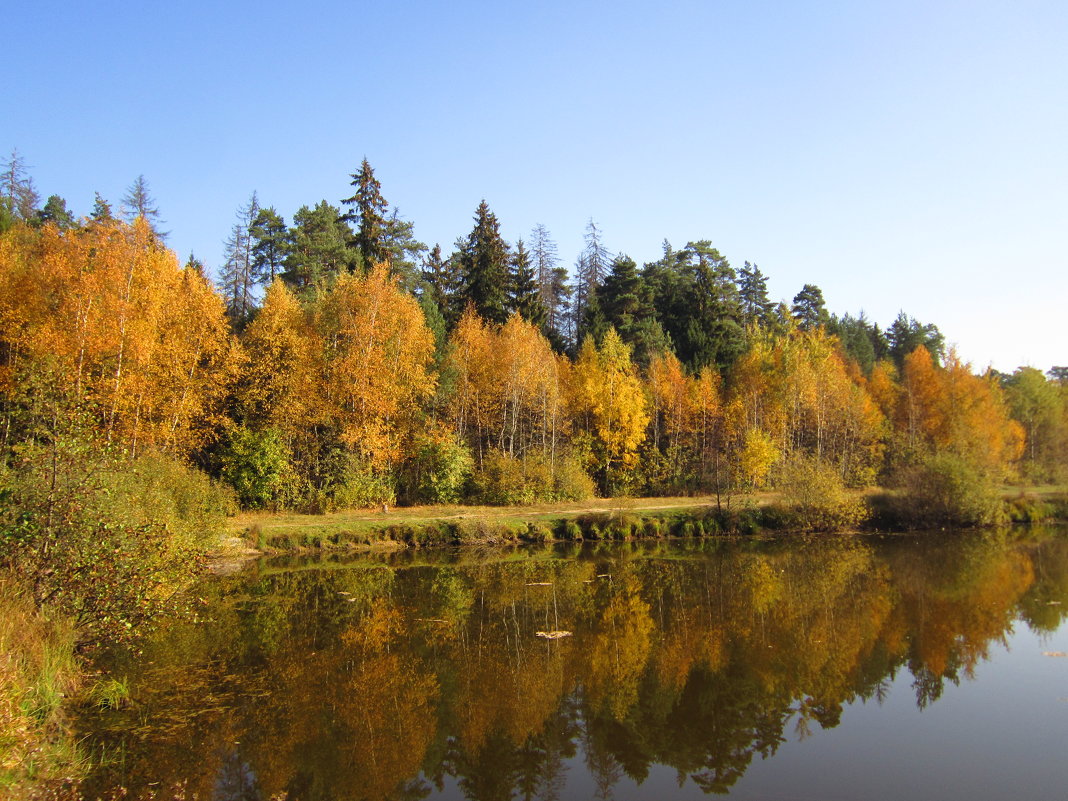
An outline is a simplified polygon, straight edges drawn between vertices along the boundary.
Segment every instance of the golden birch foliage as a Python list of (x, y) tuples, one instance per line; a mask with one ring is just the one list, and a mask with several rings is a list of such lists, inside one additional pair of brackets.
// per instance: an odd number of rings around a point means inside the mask
[(992, 377), (979, 377), (951, 350), (942, 369), (936, 366), (926, 348), (919, 347), (906, 357), (902, 374), (902, 386), (895, 422), (911, 447), (955, 454), (980, 467), (996, 470), (1005, 468), (1021, 456), (1025, 439), (1022, 427), (1010, 418), (1001, 390)]
[(737, 468), (741, 482), (747, 488), (759, 490), (765, 488), (771, 468), (780, 457), (780, 453), (767, 433), (757, 429), (749, 429), (745, 433), (742, 445), (738, 453)]
[(454, 389), (449, 406), (449, 416), (461, 437), (475, 440), (480, 462), (485, 448), (486, 433), (500, 413), (496, 406), (500, 396), (492, 389), (496, 379), (494, 372), (494, 338), (490, 328), (475, 311), (469, 304), (452, 334), (446, 365), (454, 374)]
[(687, 378), (679, 361), (673, 353), (653, 355), (648, 368), (648, 379), (653, 446), (668, 453), (677, 452), (682, 442), (684, 433), (690, 429), (690, 419), (692, 415), (691, 400)]
[(313, 320), (322, 350), (323, 386), (329, 417), (340, 425), (342, 441), (375, 468), (382, 468), (400, 456), (400, 445), (413, 424), (418, 405), (432, 393), (436, 379), (429, 370), (435, 344), (417, 301), (398, 287), (385, 264), (377, 264), (367, 276), (342, 275), (331, 290), (321, 295), (314, 307)]
[(608, 471), (619, 468), (630, 469), (636, 465), (639, 447), (644, 440), (649, 418), (645, 393), (630, 358), (630, 348), (624, 344), (613, 329), (609, 329), (599, 349), (588, 338), (584, 344), (571, 374), (570, 403), (571, 413), (590, 441), (592, 466)]
[(247, 423), (257, 428), (277, 428), (289, 438), (311, 426), (317, 418), (318, 408), (322, 395), (316, 378), (321, 368), (317, 362), (322, 350), (298, 300), (281, 279), (276, 279), (267, 290), (262, 307), (244, 334), (245, 365), (238, 393), (238, 403), (241, 414)]
[(129, 225), (119, 222), (96, 223), (84, 229), (61, 231), (49, 225), (35, 232), (18, 225), (5, 235), (0, 250), (0, 271), (4, 286), (0, 301), (8, 369), (57, 369), (77, 402), (95, 409), (102, 434), (134, 452), (147, 445), (183, 454), (207, 442), (233, 370), (234, 349), (213, 292), (201, 278), (186, 275), (173, 253), (161, 247), (144, 220)]
[(514, 313), (503, 326), (490, 326), (469, 307), (460, 320), (450, 339), (450, 350), (446, 365), (456, 379), (447, 414), (457, 431), (472, 444), (481, 461), (487, 449), (495, 448), (511, 456), (521, 456), (534, 447), (546, 452), (553, 448), (563, 423), (562, 412), (560, 364), (548, 342), (536, 327)]
[(517, 313), (513, 313), (507, 322), (498, 330), (493, 351), (496, 382), (486, 388), (491, 394), (495, 387), (500, 399), (493, 405), (499, 410), (500, 418), (497, 447), (512, 455), (520, 455), (533, 446), (538, 445), (547, 450), (558, 420), (560, 403), (560, 385), (556, 359), (549, 343), (536, 326), (526, 321)]

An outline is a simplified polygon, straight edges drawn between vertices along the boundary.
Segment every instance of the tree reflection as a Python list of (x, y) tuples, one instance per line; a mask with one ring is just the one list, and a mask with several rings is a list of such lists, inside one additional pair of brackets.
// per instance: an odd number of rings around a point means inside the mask
[[(1053, 631), (1068, 609), (1068, 541), (1052, 536), (1018, 542), (990, 533), (983, 536), (725, 544), (702, 541), (589, 549), (563, 557), (552, 550), (521, 552), (475, 561), (434, 556), (438, 564), (424, 564), (405, 554), (391, 567), (380, 559), (310, 569), (262, 566), (203, 588), (213, 620), (176, 626), (146, 650), (139, 675), (134, 662), (117, 654), (112, 667), (132, 676), (133, 705), (127, 710), (87, 710), (82, 722), (99, 748), (125, 754), (121, 768), (101, 766), (86, 785), (87, 795), (124, 783), (135, 794), (184, 781), (189, 797), (229, 799), (420, 799), (452, 782), (471, 800), (558, 799), (571, 772), (585, 769), (596, 796), (609, 799), (623, 776), (641, 784), (658, 763), (709, 793), (727, 793), (756, 757), (770, 757), (789, 736), (804, 738), (839, 724), (844, 706), (858, 699), (883, 700), (897, 671), (908, 670), (920, 707), (936, 702), (946, 685), (970, 677), (993, 643), (1004, 642), (1018, 616), (1038, 631)], [(570, 631), (556, 641), (539, 638), (536, 631)]]

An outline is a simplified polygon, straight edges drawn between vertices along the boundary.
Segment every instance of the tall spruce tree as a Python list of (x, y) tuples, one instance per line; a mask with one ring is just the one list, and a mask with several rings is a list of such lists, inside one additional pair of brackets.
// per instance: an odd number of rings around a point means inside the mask
[(341, 201), (349, 209), (342, 218), (345, 223), (356, 223), (354, 243), (360, 255), (365, 270), (377, 263), (388, 260), (390, 254), (387, 249), (388, 215), (388, 203), (382, 195), (380, 183), (375, 177), (373, 170), (365, 156), (358, 172), (351, 175), (351, 185), (355, 187), (355, 192), (352, 196)]
[(507, 289), (509, 256), (508, 247), (499, 233), (499, 222), (483, 199), (476, 210), (474, 227), (466, 240), (462, 244), (458, 257), (461, 277), (461, 297), (464, 303), (470, 302), (481, 316), (490, 322), (503, 323), (507, 320)]
[(523, 240), (519, 239), (509, 264), (508, 299), (508, 309), (519, 313), (523, 319), (540, 328), (547, 318), (547, 311), (542, 302), (536, 275), (530, 256), (525, 247)]

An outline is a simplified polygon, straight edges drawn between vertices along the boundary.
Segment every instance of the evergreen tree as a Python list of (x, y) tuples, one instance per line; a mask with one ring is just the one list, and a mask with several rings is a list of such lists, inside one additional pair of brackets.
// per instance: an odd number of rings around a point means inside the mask
[(565, 267), (559, 266), (553, 268), (550, 280), (546, 322), (543, 328), (543, 332), (556, 351), (562, 353), (566, 351), (571, 340), (569, 329), (569, 319), (568, 308), (572, 290), (568, 280), (568, 273)]
[(205, 264), (191, 252), (190, 253), (189, 257), (183, 268), (187, 270), (194, 272), (202, 278), (205, 276)]
[(253, 249), (253, 226), (259, 212), (257, 195), (254, 191), (247, 203), (237, 210), (237, 219), (225, 244), (224, 262), (220, 272), (220, 282), (226, 302), (227, 313), (235, 327), (241, 327), (247, 322), (253, 309), (253, 292), (256, 282)]
[(846, 353), (855, 360), (866, 374), (870, 374), (873, 366), (880, 357), (877, 353), (877, 347), (879, 339), (882, 335), (877, 326), (870, 324), (862, 311), (856, 319), (846, 313), (839, 321), (832, 318), (832, 323), (827, 327), (838, 336)]
[(923, 346), (929, 351), (935, 364), (939, 364), (944, 356), (944, 337), (935, 324), (923, 324), (901, 311), (888, 331), (889, 351), (899, 369), (903, 366), (905, 358), (918, 347)]
[(72, 214), (68, 211), (65, 199), (57, 195), (50, 195), (43, 208), (36, 213), (36, 221), (38, 225), (53, 224), (62, 230), (68, 229), (75, 226), (75, 220)]
[(601, 287), (595, 294), (600, 303), (606, 323), (615, 329), (624, 343), (631, 347), (635, 362), (642, 367), (646, 367), (652, 354), (669, 350), (669, 342), (656, 317), (651, 291), (638, 271), (636, 263), (626, 255), (620, 254), (613, 261), (611, 270)]
[(356, 223), (354, 243), (361, 256), (365, 270), (377, 263), (388, 260), (390, 255), (387, 245), (388, 223), (387, 217), (388, 203), (382, 195), (380, 183), (374, 176), (373, 170), (365, 156), (358, 172), (351, 175), (351, 185), (356, 188), (354, 195), (341, 201), (349, 210), (342, 218), (345, 223)]
[(798, 325), (802, 330), (809, 331), (828, 325), (830, 317), (826, 309), (822, 290), (814, 284), (805, 284), (799, 293), (793, 298), (792, 315)]
[(122, 199), (122, 211), (124, 219), (131, 223), (137, 219), (145, 219), (156, 238), (161, 241), (166, 239), (168, 233), (159, 230), (159, 226), (164, 222), (161, 217), (159, 209), (151, 195), (146, 181), (143, 175), (139, 175), (135, 181), (130, 186)]
[(91, 220), (98, 222), (109, 221), (114, 219), (110, 203), (97, 192), (94, 198), (94, 205), (90, 215)]
[(414, 224), (400, 217), (399, 210), (394, 208), (387, 219), (384, 241), (384, 247), (392, 274), (398, 278), (402, 287), (410, 292), (414, 291), (417, 284), (419, 271), (417, 266), (420, 262), (423, 254), (427, 251), (427, 246), (414, 238)]
[(572, 315), (575, 332), (575, 346), (579, 345), (587, 333), (587, 323), (593, 325), (599, 314), (596, 310), (588, 313), (586, 307), (593, 299), (594, 294), (603, 281), (610, 268), (611, 255), (603, 244), (601, 231), (591, 217), (588, 223), (584, 237), (585, 241), (585, 248), (576, 261), (575, 270)]
[(509, 263), (508, 302), (509, 311), (518, 312), (523, 319), (539, 327), (543, 325), (548, 314), (542, 302), (534, 268), (531, 262), (530, 255), (526, 250), (522, 238), (516, 242), (516, 249)]
[(309, 288), (319, 281), (347, 272), (353, 271), (360, 256), (348, 246), (353, 236), (339, 209), (322, 200), (312, 210), (305, 206), (298, 210), (293, 219), (294, 224), (289, 230), (287, 252), (284, 263), (285, 269), (281, 276), (286, 283), (298, 290)]
[(652, 293), (656, 314), (680, 361), (695, 373), (707, 365), (715, 365), (720, 369), (728, 368), (744, 350), (745, 340), (735, 272), (726, 259), (706, 240), (688, 243), (682, 250), (676, 251), (665, 241), (663, 258), (645, 266), (644, 275)]
[(438, 310), (444, 321), (446, 331), (451, 331), (462, 313), (458, 300), (461, 294), (461, 285), (457, 257), (443, 258), (440, 245), (435, 244), (423, 261), (421, 273), (423, 288), (420, 297), (429, 299)]
[(269, 286), (283, 271), (289, 245), (284, 218), (272, 207), (259, 209), (250, 230), (252, 240), (253, 272), (256, 283), (262, 286)]
[(756, 264), (750, 264), (747, 260), (738, 275), (738, 282), (739, 298), (742, 321), (745, 325), (766, 325), (774, 308), (774, 304), (770, 301), (767, 291), (767, 279)]
[(470, 302), (478, 313), (486, 320), (503, 324), (507, 319), (508, 247), (499, 234), (499, 223), (483, 199), (476, 210), (474, 227), (458, 253), (461, 278), (461, 298), (464, 303)]

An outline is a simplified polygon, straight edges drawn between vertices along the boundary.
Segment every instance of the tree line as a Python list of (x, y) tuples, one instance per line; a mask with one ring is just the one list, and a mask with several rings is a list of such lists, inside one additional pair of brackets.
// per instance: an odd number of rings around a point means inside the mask
[(945, 345), (938, 327), (901, 314), (885, 330), (863, 316), (829, 314), (820, 287), (807, 283), (788, 305), (768, 297), (767, 278), (754, 263), (736, 270), (707, 239), (689, 242), (640, 267), (625, 254), (612, 254), (592, 219), (573, 271), (565, 269), (549, 232), (538, 224), (527, 241), (506, 242), (486, 201), (477, 205), (471, 230), (446, 253), (416, 241), (412, 224), (387, 202), (366, 158), (352, 176), (347, 198), (298, 208), (290, 223), (254, 195), (238, 210), (215, 281), (193, 255), (184, 264), (167, 248), (160, 213), (142, 177), (129, 188), (117, 216), (98, 194), (91, 215), (76, 219), (55, 194), (42, 205), (21, 158), (13, 153), (0, 180), (0, 445), (10, 465), (27, 442), (45, 442), (73, 424), (94, 444), (130, 457), (154, 451), (195, 465), (232, 486), (244, 506), (319, 510), (381, 503), (530, 502), (607, 494), (730, 493), (771, 487), (798, 469), (826, 473), (846, 487), (900, 484), (922, 466), (993, 480), (1062, 481), (1068, 469), (1068, 370), (1021, 368), (1011, 375), (977, 374)]

